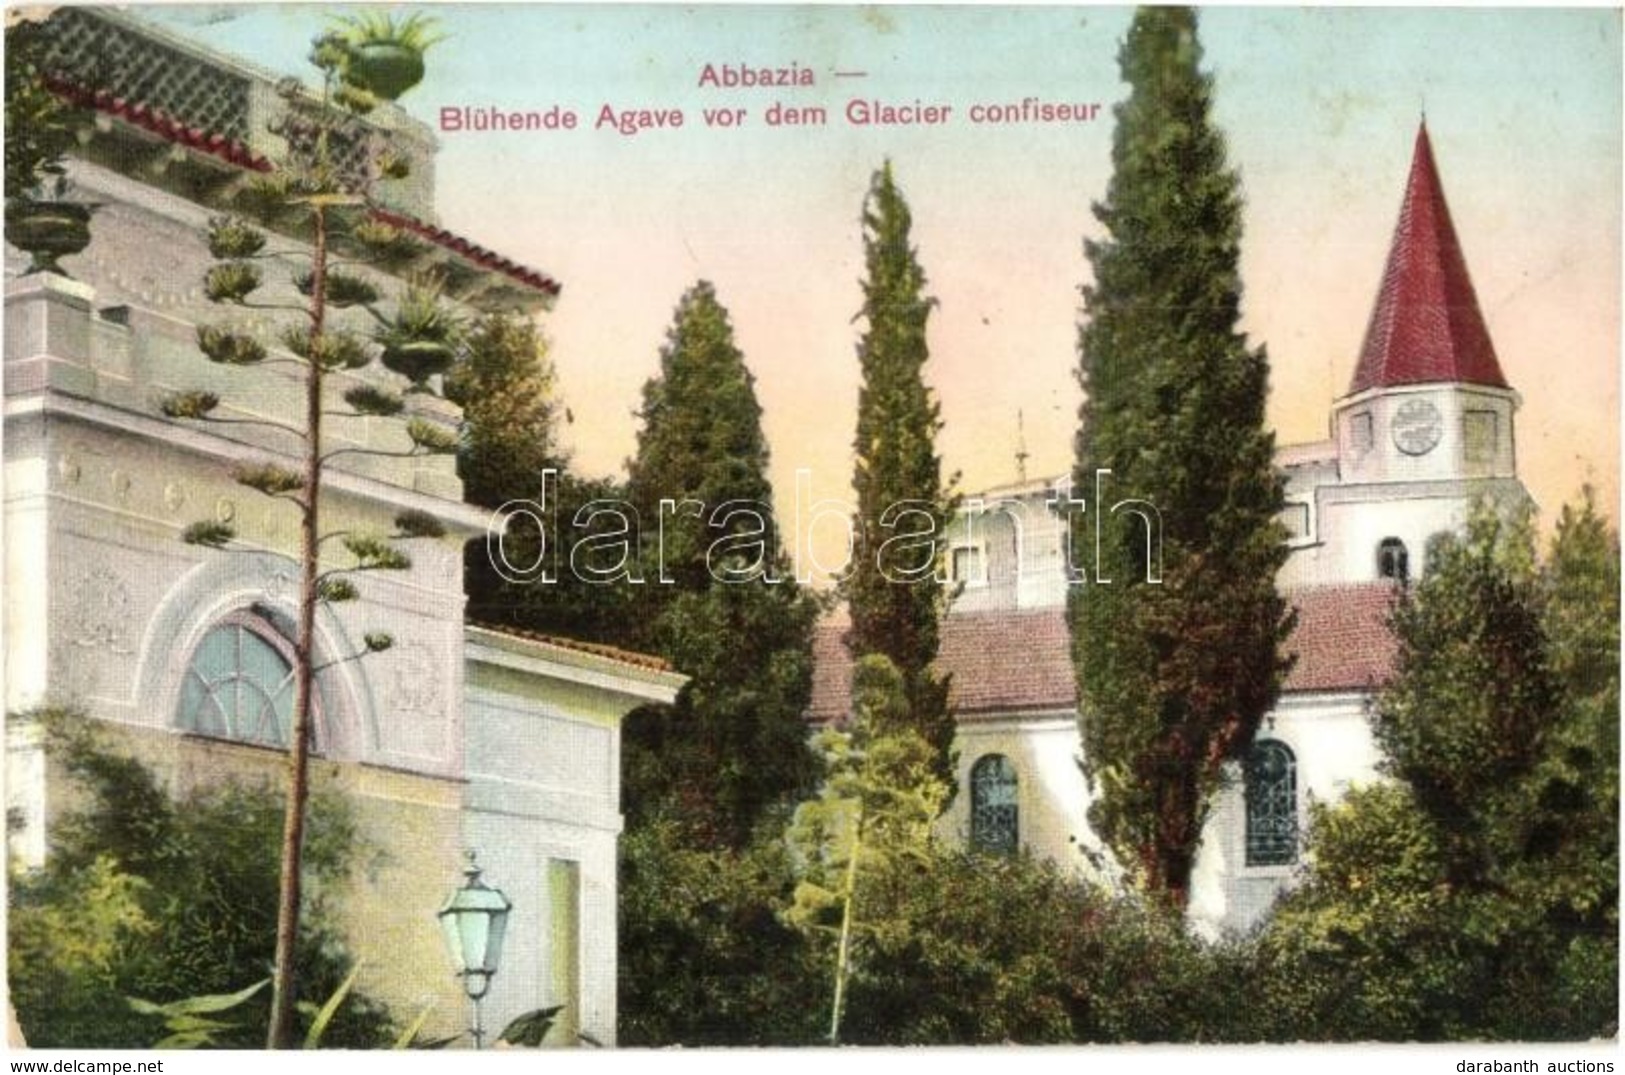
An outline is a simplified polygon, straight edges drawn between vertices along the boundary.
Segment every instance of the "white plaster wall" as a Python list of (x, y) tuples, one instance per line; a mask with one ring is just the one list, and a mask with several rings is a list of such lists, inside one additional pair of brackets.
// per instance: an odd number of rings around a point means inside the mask
[(495, 1031), (524, 1011), (565, 1002), (555, 989), (551, 959), (553, 941), (548, 871), (552, 859), (579, 864), (579, 1029), (606, 1045), (614, 1042), (616, 1011), (616, 842), (620, 831), (618, 729), (547, 704), (471, 687), (468, 700), (468, 781), (464, 827), (468, 845), (477, 850), (487, 883), (503, 890), (513, 904), (502, 963), (485, 1004), (486, 1024)]
[[(1301, 835), (1311, 801), (1335, 802), (1354, 784), (1375, 781), (1380, 755), (1371, 736), (1364, 695), (1352, 693), (1286, 696), (1260, 729), (1258, 739), (1274, 739), (1288, 745), (1297, 761), (1298, 815)], [(1221, 791), (1206, 826), (1193, 877), (1189, 914), (1192, 925), (1207, 937), (1226, 930), (1245, 931), (1256, 924), (1299, 871), (1295, 866), (1248, 867), (1245, 863), (1245, 804), (1239, 766), (1230, 766), (1227, 786)]]
[(1018, 780), (1018, 825), (1021, 844), (1035, 856), (1048, 858), (1065, 868), (1094, 877), (1101, 862), (1100, 844), (1087, 824), (1087, 811), (1091, 798), (1080, 766), (1081, 744), (1074, 713), (1021, 716), (961, 722), (955, 741), (958, 785), (954, 801), (938, 823), (942, 836), (964, 844), (969, 841), (971, 808), (970, 771), (978, 759), (990, 754), (1004, 754), (1015, 768)]

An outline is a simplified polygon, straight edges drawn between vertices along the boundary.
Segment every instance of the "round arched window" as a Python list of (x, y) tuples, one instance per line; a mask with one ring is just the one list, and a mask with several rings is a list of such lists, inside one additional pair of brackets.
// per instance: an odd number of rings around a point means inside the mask
[(294, 697), (294, 651), (292, 645), (264, 619), (247, 613), (234, 613), (206, 632), (189, 661), (181, 689), (175, 723), (182, 729), (202, 735), (260, 745), (286, 748), (291, 740)]
[(1289, 865), (1297, 861), (1298, 832), (1296, 759), (1288, 746), (1277, 740), (1260, 740), (1253, 745), (1246, 761), (1244, 787), (1246, 811), (1246, 865), (1251, 866)]
[(978, 759), (971, 771), (971, 844), (974, 849), (1007, 854), (1014, 853), (1019, 845), (1018, 782), (1015, 768), (1006, 756), (991, 753)]

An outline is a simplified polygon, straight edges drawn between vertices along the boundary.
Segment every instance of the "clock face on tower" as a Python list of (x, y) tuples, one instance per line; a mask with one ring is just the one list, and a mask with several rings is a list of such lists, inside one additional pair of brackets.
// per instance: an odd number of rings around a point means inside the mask
[(1412, 399), (1403, 403), (1398, 409), (1391, 422), (1391, 435), (1394, 443), (1399, 450), (1407, 455), (1420, 456), (1432, 450), (1439, 442), (1442, 431), (1442, 417), (1436, 406), (1426, 399)]

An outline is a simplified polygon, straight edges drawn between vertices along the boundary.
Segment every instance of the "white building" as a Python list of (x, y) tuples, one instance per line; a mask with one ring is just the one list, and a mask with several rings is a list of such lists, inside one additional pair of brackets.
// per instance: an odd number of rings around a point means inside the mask
[[(25, 260), (5, 249), (4, 540), (5, 703), (9, 714), (47, 705), (74, 707), (107, 726), (178, 789), (228, 776), (280, 784), (291, 722), (291, 627), (296, 621), (298, 525), (294, 509), (236, 484), (230, 470), (241, 462), (298, 463), (287, 435), (267, 426), (176, 423), (159, 412), (157, 398), (180, 388), (218, 392), (225, 417), (303, 424), (302, 381), (285, 366), (221, 368), (198, 352), (195, 327), (223, 315), (202, 296), (206, 223), (282, 150), (273, 126), (281, 104), (272, 76), (111, 11), (66, 8), (54, 17), (65, 70), (87, 56), (116, 56), (119, 85), (83, 97), (96, 119), (70, 169), (78, 198), (99, 203), (88, 249), (62, 262), (71, 275), (23, 274)], [(328, 464), (323, 527), (388, 534), (404, 508), (434, 516), (448, 536), (411, 543), (411, 570), (358, 577), (361, 599), (320, 612), (317, 643), (320, 684), (315, 778), (349, 792), (363, 834), (384, 853), (345, 901), (349, 939), (364, 968), (360, 987), (409, 1018), (433, 999), (432, 1029), (453, 1034), (467, 1025), (467, 1005), (444, 950), (435, 913), (460, 879), (464, 848), (477, 848), (485, 879), (514, 903), (505, 956), (484, 1009), (488, 1027), (543, 1005), (566, 1005), (553, 1040), (614, 1042), (620, 717), (638, 704), (672, 701), (682, 680), (655, 659), (465, 623), (462, 545), (486, 534), (489, 513), (464, 504), (452, 458), (346, 455)], [(416, 265), (439, 268), (465, 302), (538, 310), (559, 290), (555, 282), (433, 225), (433, 139), (424, 126), (390, 106), (376, 112), (371, 130), (415, 162), (413, 179), (383, 184), (381, 216), (421, 243)], [(25, 865), (42, 862), (63, 799), (59, 776), (27, 720), (7, 725), (9, 851)], [(410, 445), (397, 419), (331, 418), (325, 446), (400, 451)], [(239, 536), (227, 552), (182, 543), (183, 527), (208, 518), (233, 524)], [(334, 410), (346, 387), (394, 375), (374, 368), (327, 375)], [(457, 408), (423, 395), (410, 397), (415, 415), (454, 428)], [(389, 651), (344, 662), (375, 629), (395, 636)], [(271, 299), (301, 300), (287, 284)]]
[[(1476, 299), (1423, 126), (1417, 134), (1414, 158), (1384, 277), (1349, 391), (1333, 404), (1327, 441), (1281, 448), (1277, 458), (1287, 477), (1285, 521), (1292, 551), (1277, 580), (1299, 617), (1288, 648), (1297, 658), (1278, 703), (1209, 820), (1193, 878), (1190, 915), (1202, 930), (1244, 929), (1259, 919), (1297, 867), (1307, 799), (1334, 800), (1352, 783), (1376, 779), (1378, 758), (1364, 707), (1389, 670), (1396, 645), (1385, 623), (1395, 585), (1421, 573), (1428, 538), (1460, 527), (1479, 497), (1510, 505), (1529, 499), (1517, 476), (1513, 422), (1519, 399), (1504, 378)], [(968, 496), (948, 538), (949, 569), (963, 588), (943, 626), (938, 667), (952, 676), (961, 787), (943, 825), (974, 845), (997, 850), (1021, 846), (1099, 876), (1115, 869), (1085, 820), (1092, 795), (1081, 772), (1076, 689), (1064, 611), (1067, 589), (1064, 518), (1057, 509), (1071, 496), (1070, 478), (1016, 484)], [(849, 709), (850, 662), (841, 641), (846, 625), (837, 615), (821, 627), (812, 719), (842, 718)], [(1077, 491), (1099, 517), (1095, 489)], [(1115, 503), (1108, 477), (1104, 504)]]

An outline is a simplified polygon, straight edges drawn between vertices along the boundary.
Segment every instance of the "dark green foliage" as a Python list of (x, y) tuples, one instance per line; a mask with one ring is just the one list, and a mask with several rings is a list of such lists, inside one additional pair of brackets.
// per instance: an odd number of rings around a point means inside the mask
[[(863, 311), (865, 330), (857, 348), (862, 376), (854, 449), (856, 457), (853, 485), (857, 497), (852, 564), (840, 587), (850, 609), (852, 626), (846, 642), (854, 657), (882, 653), (903, 673), (913, 727), (937, 753), (937, 773), (954, 787), (952, 749), (954, 723), (948, 707), (949, 682), (932, 671), (949, 594), (938, 576), (948, 525), (957, 501), (944, 480), (934, 441), (942, 426), (939, 407), (922, 376), (929, 355), (925, 327), (935, 300), (924, 295), (926, 281), (910, 239), (911, 214), (887, 162), (873, 177), (862, 216), (866, 266)], [(892, 555), (881, 551), (888, 538), (921, 534), (919, 547)], [(906, 508), (913, 512), (887, 529), (881, 521), (889, 509)]]
[(5, 28), (4, 196), (7, 201), (55, 194), (50, 185), (64, 174), (62, 159), (77, 142), (77, 130), (91, 120), (90, 110), (72, 105), (46, 85), (47, 61), (52, 49), (52, 33), (45, 23), (19, 17), (8, 22)]
[(679, 825), (652, 820), (628, 832), (621, 841), (619, 1044), (627, 1046), (673, 1045), (798, 1045), (817, 1040), (824, 1012), (812, 998), (824, 996), (827, 975), (810, 967), (800, 935), (779, 921), (778, 910), (788, 901), (792, 882), (782, 843), (770, 840), (743, 850), (695, 848)]
[(1396, 677), (1374, 706), (1375, 731), (1398, 783), (1357, 791), (1333, 809), (1316, 809), (1310, 836), (1311, 868), (1305, 885), (1285, 899), (1256, 944), (1258, 992), (1270, 1014), (1253, 1025), (1260, 1038), (1451, 1040), (1459, 1039), (1564, 1040), (1613, 1035), (1617, 1031), (1618, 857), (1618, 543), (1588, 502), (1563, 512), (1548, 560), (1537, 569), (1529, 520), (1478, 510), (1463, 537), (1448, 537), (1430, 549), (1430, 571), (1396, 606), (1393, 622), (1401, 645)]
[[(937, 847), (923, 858), (900, 859), (872, 877), (874, 906), (883, 908), (892, 927), (867, 936), (849, 982), (841, 1042), (878, 1045), (1200, 1041), (1216, 1038), (1215, 1027), (1235, 1011), (1233, 970), (1187, 935), (1175, 919), (1132, 900), (1115, 899), (1027, 856), (991, 857)], [(740, 851), (692, 849), (677, 826), (661, 822), (645, 825), (622, 840), (622, 948), (639, 951), (638, 972), (620, 975), (620, 1045), (805, 1045), (826, 1040), (830, 989), (829, 943), (813, 941), (780, 920), (795, 883), (782, 841), (765, 841)]]
[[(48, 747), (82, 794), (78, 807), (59, 821), (46, 868), (14, 879), (10, 889), (9, 969), (12, 1000), (31, 1046), (144, 1048), (162, 1036), (162, 1026), (130, 1009), (128, 995), (158, 1002), (237, 991), (267, 976), (273, 958), (282, 809), (279, 795), (262, 787), (224, 783), (171, 800), (147, 768), (109, 749), (86, 719), (75, 713), (45, 714)], [(319, 1003), (336, 988), (353, 962), (344, 950), (334, 923), (334, 905), (363, 845), (343, 799), (328, 793), (315, 798), (304, 863), (310, 896), (299, 946), (301, 994)], [(330, 1046), (378, 1045), (386, 1040), (387, 1012), (375, 1002), (353, 997), (324, 1040)], [(221, 1035), (221, 1043), (239, 1048), (262, 1045), (269, 997), (263, 993), (232, 1015), (240, 1031)]]
[[(595, 500), (624, 500), (624, 491), (611, 481), (584, 479), (569, 472), (556, 427), (559, 418), (554, 375), (542, 335), (525, 319), (490, 315), (472, 324), (462, 360), (446, 375), (446, 395), (464, 409), (464, 432), (457, 457), (466, 501), (493, 510), (516, 500), (541, 515), (547, 541), (528, 512), (512, 517), (502, 548), (510, 564), (526, 569), (541, 560), (555, 581), (528, 576), (504, 579), (493, 551), (481, 540), (465, 546), (464, 575), (470, 619), (611, 644), (626, 644), (639, 616), (632, 609), (633, 587), (581, 583), (569, 570), (576, 543), (606, 530), (611, 523), (601, 518), (586, 528), (571, 525), (579, 510)], [(544, 488), (544, 470), (556, 470), (554, 485)]]
[(1226, 996), (1236, 983), (1220, 981), (1213, 956), (1185, 932), (1177, 918), (1127, 898), (1114, 898), (1029, 856), (994, 856), (937, 848), (925, 863), (881, 872), (876, 897), (892, 906), (908, 930), (866, 942), (871, 950), (854, 968), (842, 1028), (842, 1042), (871, 1045), (971, 1044), (1095, 1042), (1191, 1042), (1213, 1037), (1209, 1027), (1232, 1007)]
[(416, 509), (405, 509), (395, 515), (396, 537), (403, 538), (439, 538), (445, 536), (445, 528), (437, 517), (427, 512)]
[(1527, 802), (1525, 781), (1546, 752), (1547, 738), (1557, 717), (1558, 690), (1548, 665), (1534, 576), (1532, 538), (1526, 525), (1509, 524), (1487, 510), (1477, 513), (1464, 541), (1450, 536), (1429, 545), (1430, 572), (1396, 605), (1392, 624), (1400, 645), (1394, 680), (1373, 711), (1374, 736), (1385, 755), (1384, 769), (1410, 786), (1420, 809), (1440, 832), (1453, 884), (1482, 885), (1495, 864), (1522, 853)]
[(555, 379), (545, 342), (532, 322), (519, 317), (492, 315), (476, 320), (468, 335), (464, 357), (446, 378), (445, 396), (462, 407), (467, 430), (458, 461), (466, 501), (494, 509), (511, 499), (540, 499), (542, 472), (549, 467), (563, 469), (556, 427)]
[(524, 1013), (510, 1021), (497, 1037), (499, 1041), (526, 1047), (540, 1047), (552, 1028), (558, 1016), (563, 1010), (562, 1004)]
[[(761, 410), (755, 396), (753, 379), (735, 343), (729, 318), (711, 284), (702, 280), (683, 294), (661, 353), (660, 375), (645, 383), (637, 457), (630, 462), (629, 498), (650, 531), (660, 522), (660, 501), (693, 499), (707, 512), (734, 500), (770, 507), (772, 488), (767, 478), (768, 450), (760, 425)], [(654, 601), (709, 589), (714, 580), (706, 559), (706, 548), (719, 537), (743, 530), (738, 524), (722, 529), (710, 528), (686, 510), (665, 519), (663, 569), (674, 585), (655, 587)], [(768, 534), (769, 553), (778, 553), (777, 534)], [(777, 566), (776, 556), (763, 566)]]
[[(1237, 180), (1226, 164), (1223, 139), (1210, 119), (1211, 78), (1201, 72), (1195, 14), (1185, 8), (1141, 8), (1118, 58), (1131, 95), (1116, 108), (1112, 181), (1105, 201), (1093, 208), (1108, 237), (1085, 245), (1095, 276), (1085, 292), (1079, 375), (1086, 394), (1076, 446), (1075, 495), (1090, 501), (1090, 514), (1072, 518), (1073, 563), (1096, 574), (1072, 588), (1070, 609), (1086, 772), (1098, 793), (1089, 820), (1138, 881), (1181, 905), (1187, 895), (1192, 863), (1224, 761), (1241, 755), (1276, 696), (1285, 667), (1277, 649), (1289, 630), (1288, 612), (1273, 583), (1286, 552), (1276, 517), (1283, 491), (1272, 463), (1273, 438), (1264, 428), (1268, 360), (1237, 331), (1241, 290), (1238, 272), (1241, 204)], [(1110, 516), (1111, 506), (1126, 497), (1150, 501), (1161, 516), (1160, 584), (1146, 581), (1160, 566), (1143, 524), (1133, 515)], [(1095, 504), (1096, 472), (1111, 470), (1101, 502)], [(1095, 525), (1101, 526), (1101, 562), (1095, 564)]]
[[(631, 644), (660, 653), (690, 679), (672, 710), (643, 710), (626, 723), (627, 776), (623, 796), (632, 821), (663, 812), (684, 818), (699, 846), (743, 846), (768, 807), (807, 790), (815, 773), (803, 718), (812, 685), (811, 636), (818, 605), (796, 585), (776, 534), (766, 445), (752, 378), (734, 341), (728, 317), (709, 283), (700, 282), (683, 295), (661, 356), (661, 374), (646, 384), (638, 454), (632, 464), (627, 496), (642, 521), (644, 546)], [(700, 504), (698, 513), (685, 509), (662, 516), (662, 500)], [(726, 520), (713, 514), (725, 504), (742, 509)]]

